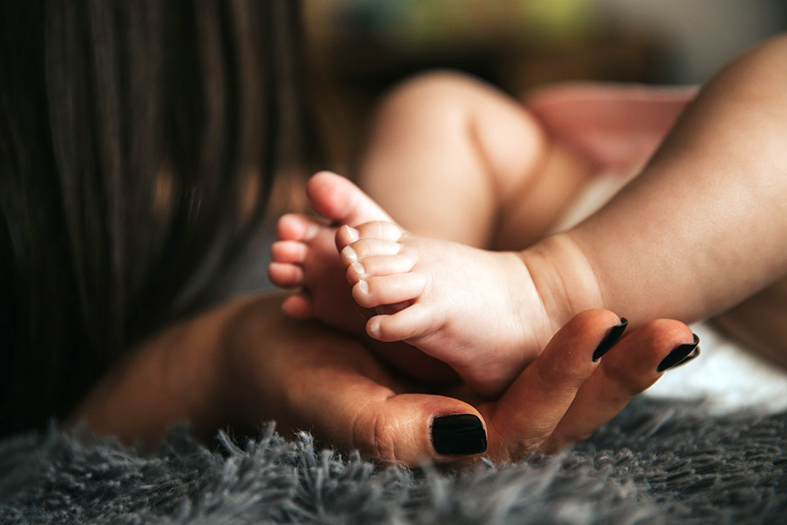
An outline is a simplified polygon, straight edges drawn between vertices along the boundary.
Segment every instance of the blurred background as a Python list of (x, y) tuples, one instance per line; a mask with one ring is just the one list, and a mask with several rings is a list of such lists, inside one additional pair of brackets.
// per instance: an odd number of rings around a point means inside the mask
[[(696, 84), (705, 82), (728, 61), (758, 42), (787, 29), (787, 1), (781, 0), (302, 0), (311, 62), (315, 71), (312, 89), (321, 109), (321, 134), (327, 144), (328, 168), (352, 178), (352, 159), (363, 138), (365, 126), (380, 95), (398, 81), (421, 71), (437, 68), (451, 68), (475, 74), (516, 97), (538, 85), (571, 80), (598, 80), (649, 83)], [(268, 230), (257, 248), (250, 250), (249, 270), (236, 289), (242, 290), (270, 287), (266, 274), (268, 246), (273, 236)], [(301, 179), (296, 176), (294, 184), (283, 189), (282, 209), (274, 209), (271, 218), (286, 210), (306, 209)]]
[(420, 71), (437, 68), (452, 68), (475, 74), (517, 97), (532, 87), (547, 83), (583, 79), (650, 83), (693, 84), (706, 82), (723, 64), (759, 41), (787, 29), (787, 3), (782, 0), (304, 0), (304, 11), (312, 61), (317, 70), (315, 90), (328, 110), (324, 125), (334, 166), (339, 170), (347, 163), (377, 97), (394, 83)]

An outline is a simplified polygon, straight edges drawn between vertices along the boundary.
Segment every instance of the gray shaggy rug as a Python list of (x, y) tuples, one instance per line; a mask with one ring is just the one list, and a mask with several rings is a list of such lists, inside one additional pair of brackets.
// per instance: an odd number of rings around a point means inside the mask
[(269, 424), (259, 437), (237, 441), (221, 433), (211, 449), (191, 440), (185, 427), (175, 429), (158, 451), (151, 453), (123, 447), (111, 440), (79, 440), (55, 428), (45, 433), (23, 435), (0, 441), (0, 522), (237, 523), (652, 523), (784, 523), (787, 519), (787, 413), (760, 417), (742, 414), (712, 418), (700, 405), (639, 399), (586, 443), (552, 458), (535, 457), (518, 464), (499, 466), (482, 464), (466, 470), (383, 468), (351, 454), (318, 449), (308, 433), (286, 441)]

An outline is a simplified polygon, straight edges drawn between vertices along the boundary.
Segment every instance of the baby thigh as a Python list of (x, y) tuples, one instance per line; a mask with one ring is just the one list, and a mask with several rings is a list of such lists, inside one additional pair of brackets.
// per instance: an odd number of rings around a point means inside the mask
[(495, 248), (510, 236), (520, 242), (539, 237), (564, 205), (552, 193), (571, 191), (557, 180), (545, 185), (538, 181), (544, 166), (553, 156), (552, 148), (538, 121), (526, 109), (523, 104), (491, 86), (459, 73), (437, 72), (421, 75), (398, 86), (383, 100), (373, 120), (366, 147), (360, 157), (358, 177), (360, 185), (408, 230), (420, 235), (451, 240), (478, 247)]

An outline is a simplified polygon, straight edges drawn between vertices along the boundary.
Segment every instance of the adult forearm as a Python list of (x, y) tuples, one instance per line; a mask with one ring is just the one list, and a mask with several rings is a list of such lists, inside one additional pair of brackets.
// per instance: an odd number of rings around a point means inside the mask
[(189, 421), (195, 435), (209, 437), (224, 422), (220, 408), (223, 404), (221, 397), (226, 391), (220, 358), (226, 326), (232, 317), (248, 300), (238, 300), (221, 306), (189, 320), (177, 324), (154, 336), (127, 355), (97, 386), (80, 405), (72, 416), (70, 424), (84, 424), (89, 431), (101, 435), (114, 435), (126, 443), (140, 441), (149, 447), (157, 443), (171, 426), (182, 421)]

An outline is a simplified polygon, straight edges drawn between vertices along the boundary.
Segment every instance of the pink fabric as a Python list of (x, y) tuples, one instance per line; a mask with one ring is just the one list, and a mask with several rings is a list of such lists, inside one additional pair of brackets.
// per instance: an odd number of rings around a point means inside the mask
[(697, 95), (698, 87), (653, 87), (642, 85), (635, 85), (600, 83), (570, 83), (537, 90), (525, 97), (525, 103), (535, 116), (540, 119), (551, 135), (595, 161), (606, 171), (626, 173), (642, 166), (652, 155), (686, 106)]

